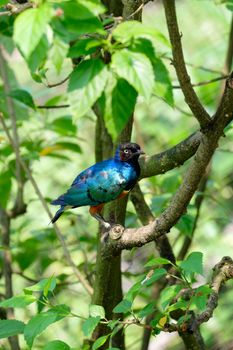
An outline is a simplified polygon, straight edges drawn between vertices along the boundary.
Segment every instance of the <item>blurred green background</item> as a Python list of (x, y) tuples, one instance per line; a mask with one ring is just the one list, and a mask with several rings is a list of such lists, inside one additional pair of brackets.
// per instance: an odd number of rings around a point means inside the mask
[[(28, 113), (20, 106), (19, 120), (20, 124), (19, 130), (21, 142), (32, 144), (23, 151), (30, 158), (35, 159), (32, 170), (42, 192), (48, 201), (56, 197), (65, 190), (80, 171), (94, 163), (95, 117), (92, 111), (73, 126), (71, 111), (67, 108), (56, 110), (39, 110)], [(21, 293), (22, 289), (33, 282), (25, 279), (22, 274), (33, 280), (56, 275), (61, 284), (54, 299), (62, 303), (68, 303), (74, 312), (84, 316), (88, 314), (89, 298), (72, 276), (71, 269), (63, 260), (62, 251), (47, 217), (31, 185), (27, 182), (25, 190), (28, 207), (25, 215), (14, 220), (12, 228), (12, 245), (14, 260), (14, 293)], [(232, 199), (233, 187), (233, 161), (232, 152), (233, 130), (229, 126), (226, 132), (227, 138), (222, 138), (220, 146), (213, 158), (206, 192), (191, 251), (203, 251), (205, 274), (200, 282), (204, 283), (210, 277), (212, 267), (225, 255), (232, 256), (233, 242), (233, 203)], [(190, 64), (188, 70), (194, 83), (212, 79), (224, 72), (224, 68), (232, 13), (223, 6), (211, 0), (195, 0), (185, 1), (179, 0), (176, 4), (186, 62)], [(192, 116), (179, 89), (174, 89), (175, 105), (173, 109), (155, 95), (148, 105), (144, 100), (139, 100), (136, 107), (133, 140), (139, 143), (148, 155), (160, 152), (176, 144), (198, 129), (197, 121)], [(84, 207), (65, 214), (58, 223), (65, 235), (68, 246), (76, 263), (84, 269), (92, 281), (95, 268), (97, 223), (88, 215), (88, 209)], [(219, 306), (210, 321), (201, 327), (209, 349), (217, 349), (216, 344), (231, 343), (226, 349), (233, 349), (233, 306), (233, 281), (229, 281), (220, 294)], [(178, 187), (189, 162), (184, 165), (163, 175), (141, 181), (141, 186), (147, 201), (156, 216), (164, 209), (168, 200)], [(33, 81), (25, 64), (18, 52), (14, 51), (8, 58), (8, 62), (22, 88), (28, 90), (38, 105), (55, 103), (61, 104), (66, 102), (65, 85), (50, 89)], [(81, 320), (74, 318), (66, 318), (48, 329), (36, 341), (33, 349), (38, 350), (50, 339), (62, 339), (75, 349), (80, 349), (83, 339)], [(122, 266), (124, 292), (135, 280), (134, 274), (143, 273), (143, 265), (150, 255), (154, 255), (154, 244), (152, 243), (141, 248), (123, 253)], [(156, 1), (145, 6), (143, 13), (143, 22), (155, 27), (168, 36), (162, 4)], [(222, 81), (196, 88), (198, 95), (210, 113), (215, 111), (223, 85)], [(187, 214), (189, 218), (171, 230), (169, 238), (176, 253), (179, 252), (184, 236), (189, 234), (195, 212), (192, 201)], [(149, 349), (170, 350), (183, 349), (178, 335), (161, 333), (157, 338), (152, 337)], [(140, 348), (142, 330), (135, 325), (126, 329), (126, 350), (136, 350)], [(58, 82), (67, 76), (71, 69), (71, 64), (68, 58), (59, 77), (48, 62), (48, 83)], [(140, 225), (131, 203), (129, 201), (126, 224), (131, 227)], [(173, 66), (168, 59), (164, 59), (173, 81), (173, 85), (178, 85)], [(36, 310), (29, 306), (28, 313), (22, 316), (25, 311), (16, 310), (16, 319), (26, 318)], [(146, 304), (146, 298), (150, 298), (150, 289), (146, 296), (136, 299), (135, 308)], [(161, 48), (161, 53), (169, 59), (171, 52)], [(65, 142), (73, 143), (73, 146), (65, 147)], [(4, 341), (0, 348), (8, 349)], [(7, 163), (14, 158), (10, 154)], [(201, 66), (214, 71), (203, 70)], [(60, 98), (52, 99), (60, 94)], [(27, 348), (22, 342), (22, 348)]]

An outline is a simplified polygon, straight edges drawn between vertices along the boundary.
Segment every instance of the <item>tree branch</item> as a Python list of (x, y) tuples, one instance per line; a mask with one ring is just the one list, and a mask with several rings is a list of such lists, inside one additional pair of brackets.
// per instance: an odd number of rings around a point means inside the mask
[[(67, 261), (72, 268), (72, 269), (74, 273), (88, 293), (91, 295), (93, 291), (92, 287), (89, 284), (78, 269), (77, 268), (71, 257), (63, 236), (60, 230), (56, 224), (54, 224), (54, 229), (56, 233), (57, 237), (60, 242), (63, 249), (64, 255)], [(19, 156), (20, 165), (21, 165), (25, 172), (35, 191), (37, 195), (40, 200), (43, 207), (51, 220), (52, 220), (53, 216), (40, 190), (37, 184), (28, 167), (23, 159)], [(12, 147), (14, 151), (16, 151), (16, 147), (14, 141), (11, 136), (4, 120), (3, 115), (4, 114), (0, 113), (0, 120), (2, 124), (4, 130)]]
[(163, 0), (168, 30), (171, 44), (172, 44), (173, 62), (177, 75), (178, 79), (186, 101), (194, 115), (199, 122), (201, 127), (204, 128), (210, 123), (211, 119), (209, 115), (204, 108), (200, 102), (192, 86), (186, 67), (184, 59), (181, 41), (181, 36), (179, 30), (176, 14), (175, 4), (175, 0)]
[(117, 241), (110, 241), (106, 244), (105, 251), (106, 256), (118, 253), (123, 249), (129, 249), (136, 246), (140, 247), (141, 246), (156, 239), (161, 236), (169, 232), (170, 230), (180, 218), (186, 210), (187, 206), (196, 190), (208, 164), (215, 150), (218, 146), (219, 139), (223, 134), (224, 127), (233, 119), (232, 107), (233, 93), (233, 74), (227, 80), (225, 89), (222, 100), (222, 108), (218, 110), (211, 128), (205, 130), (201, 137), (201, 141), (194, 158), (184, 177), (183, 183), (173, 197), (168, 208), (156, 220), (149, 224), (136, 229), (123, 229), (121, 238)]
[(219, 292), (221, 287), (227, 280), (232, 279), (233, 279), (233, 260), (229, 257), (225, 256), (227, 257), (223, 257), (221, 261), (218, 264), (217, 263), (213, 269), (213, 275), (212, 280), (210, 286), (212, 287), (213, 291), (213, 292), (209, 297), (206, 310), (197, 317), (196, 321), (198, 325), (208, 321), (213, 315), (213, 313), (218, 304)]
[(155, 175), (162, 174), (178, 166), (183, 165), (183, 163), (194, 155), (200, 143), (202, 134), (198, 131), (187, 138), (175, 146), (165, 151), (158, 154), (152, 156), (140, 157), (141, 177), (142, 178), (150, 177)]

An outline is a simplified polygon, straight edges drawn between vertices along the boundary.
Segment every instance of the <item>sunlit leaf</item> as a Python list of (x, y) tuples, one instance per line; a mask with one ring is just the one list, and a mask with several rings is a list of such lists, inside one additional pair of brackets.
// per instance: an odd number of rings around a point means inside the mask
[(107, 79), (107, 69), (102, 61), (98, 59), (93, 59), (91, 60), (87, 60), (83, 62), (75, 69), (71, 75), (69, 83), (68, 92), (68, 96), (71, 108), (76, 118), (83, 116), (92, 107), (95, 102), (101, 95), (105, 87)]
[(149, 59), (143, 54), (130, 51), (125, 49), (126, 50), (117, 51), (112, 57), (112, 62), (111, 66), (114, 72), (120, 77), (128, 81), (129, 84), (132, 85), (137, 92), (148, 100), (151, 96), (154, 85), (154, 77), (153, 68)]
[(32, 295), (18, 295), (0, 302), (0, 306), (3, 307), (9, 307), (20, 308), (24, 308), (28, 305), (36, 301), (38, 299)]
[(28, 9), (24, 11), (18, 15), (15, 21), (14, 30), (14, 39), (16, 43), (20, 48), (27, 59), (34, 50), (45, 32), (48, 24), (52, 17), (52, 9), (49, 3), (43, 3), (39, 8)]
[(105, 311), (103, 307), (104, 306), (96, 305), (91, 304), (89, 307), (89, 312), (91, 317), (95, 317), (98, 316), (102, 319), (106, 318), (105, 317)]
[(43, 350), (70, 350), (70, 349), (69, 345), (64, 342), (60, 340), (55, 340), (48, 342), (43, 348)]

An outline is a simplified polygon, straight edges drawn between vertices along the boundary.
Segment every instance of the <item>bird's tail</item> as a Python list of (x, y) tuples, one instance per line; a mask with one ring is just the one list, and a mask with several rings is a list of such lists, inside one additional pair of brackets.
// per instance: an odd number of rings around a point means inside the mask
[(63, 207), (62, 205), (59, 210), (58, 210), (54, 216), (51, 221), (51, 223), (55, 223), (60, 217), (63, 213), (65, 209), (64, 205)]

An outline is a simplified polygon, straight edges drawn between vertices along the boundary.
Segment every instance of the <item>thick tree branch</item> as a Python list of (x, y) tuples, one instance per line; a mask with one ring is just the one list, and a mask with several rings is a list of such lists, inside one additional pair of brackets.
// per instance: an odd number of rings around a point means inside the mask
[[(64, 255), (67, 261), (71, 267), (75, 275), (86, 290), (90, 295), (93, 293), (93, 290), (80, 271), (79, 271), (71, 257), (63, 236), (60, 230), (56, 224), (54, 224), (54, 229), (58, 239), (60, 242), (63, 249)], [(24, 170), (36, 193), (44, 209), (48, 215), (51, 220), (52, 220), (53, 216), (40, 190), (33, 176), (32, 175), (30, 170), (23, 159), (22, 159), (20, 155), (19, 154), (19, 158), (20, 164)], [(16, 146), (10, 134), (3, 117), (2, 113), (0, 113), (0, 120), (2, 124), (4, 130), (12, 147), (15, 152), (16, 150)]]
[(165, 151), (158, 154), (152, 155), (154, 156), (141, 157), (140, 160), (141, 174), (141, 178), (144, 178), (153, 176), (164, 173), (174, 168), (183, 164), (187, 160), (193, 156), (197, 150), (201, 140), (201, 132), (196, 132), (175, 146)]
[(202, 134), (200, 144), (192, 162), (184, 177), (183, 183), (173, 197), (168, 208), (152, 223), (136, 229), (125, 229), (122, 233), (121, 238), (117, 241), (112, 241), (106, 244), (105, 251), (106, 255), (116, 254), (119, 250), (131, 248), (137, 246), (139, 247), (169, 232), (170, 230), (175, 224), (186, 210), (187, 206), (196, 190), (208, 164), (215, 150), (218, 146), (219, 139), (223, 134), (224, 127), (233, 119), (232, 103), (233, 97), (233, 79), (232, 75), (227, 80), (225, 89), (222, 100), (222, 107), (216, 113), (214, 121), (211, 127)]
[(163, 0), (168, 30), (171, 44), (172, 44), (173, 62), (177, 75), (178, 79), (186, 101), (194, 115), (199, 122), (201, 127), (204, 128), (210, 123), (211, 119), (209, 115), (204, 108), (200, 102), (192, 86), (186, 67), (184, 59), (182, 46), (181, 41), (181, 34), (180, 34), (176, 15), (175, 0)]

